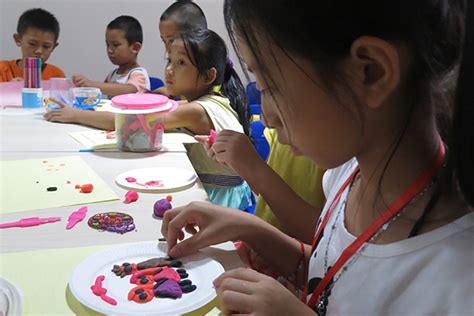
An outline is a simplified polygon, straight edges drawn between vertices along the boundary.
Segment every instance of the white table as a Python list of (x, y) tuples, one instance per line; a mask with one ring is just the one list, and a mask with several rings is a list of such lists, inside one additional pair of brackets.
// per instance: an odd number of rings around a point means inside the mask
[[(158, 199), (163, 198), (168, 194), (149, 194), (141, 193), (137, 202), (127, 205), (120, 201), (97, 203), (87, 205), (89, 209), (86, 219), (71, 230), (66, 230), (67, 217), (76, 207), (65, 207), (43, 210), (19, 212), (0, 215), (0, 222), (8, 222), (33, 216), (44, 217), (61, 216), (63, 221), (55, 223), (26, 228), (13, 228), (0, 230), (0, 276), (4, 277), (22, 289), (24, 296), (23, 312), (27, 315), (77, 314), (86, 315), (97, 314), (79, 303), (71, 294), (68, 287), (69, 277), (75, 266), (86, 257), (114, 245), (156, 240), (161, 236), (161, 221), (152, 216), (153, 203)], [(115, 184), (116, 176), (125, 171), (138, 168), (165, 166), (193, 169), (182, 144), (183, 139), (176, 138), (176, 147), (170, 146), (165, 151), (149, 153), (133, 153), (117, 151), (80, 153), (81, 145), (66, 133), (87, 130), (89, 128), (76, 125), (52, 123), (45, 121), (39, 111), (27, 111), (19, 109), (0, 109), (0, 140), (0, 158), (4, 160), (37, 159), (76, 155), (81, 156), (86, 162), (116, 193), (119, 197), (123, 197), (126, 191)], [(137, 227), (136, 231), (122, 235), (95, 231), (89, 228), (85, 222), (90, 215), (105, 211), (117, 211), (132, 214)], [(230, 242), (203, 251), (223, 264), (225, 270), (243, 265)], [(199, 179), (190, 189), (173, 193), (173, 206), (181, 206), (195, 200), (204, 201), (208, 199)], [(213, 308), (215, 302), (203, 310), (199, 310), (194, 314), (201, 314)]]
[[(0, 108), (0, 152), (9, 152), (13, 151), (22, 152), (78, 152), (85, 147), (67, 134), (70, 132), (79, 132), (92, 130), (94, 129), (80, 125), (48, 122), (43, 117), (44, 109), (24, 109), (16, 107), (4, 108)], [(183, 143), (195, 142), (194, 138), (184, 133), (165, 133), (163, 140), (163, 146), (160, 152), (187, 152)], [(120, 151), (118, 149), (108, 150), (109, 151)]]

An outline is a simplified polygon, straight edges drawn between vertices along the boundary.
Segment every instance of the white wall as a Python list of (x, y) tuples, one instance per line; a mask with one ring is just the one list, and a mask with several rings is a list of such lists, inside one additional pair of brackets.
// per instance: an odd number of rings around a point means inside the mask
[[(164, 77), (165, 54), (163, 45), (160, 39), (158, 27), (159, 18), (164, 11), (174, 0), (84, 0), (78, 1), (68, 0), (0, 0), (0, 59), (16, 59), (22, 57), (19, 49), (14, 43), (12, 36), (16, 29), (17, 21), (19, 17), (25, 10), (36, 7), (40, 7), (53, 13), (59, 21), (61, 30), (59, 40), (59, 45), (52, 54), (48, 62), (62, 68), (69, 77), (74, 74), (81, 73), (94, 80), (103, 80), (108, 72), (115, 67), (107, 58), (105, 46), (105, 28), (110, 21), (121, 15), (131, 15), (138, 19), (142, 25), (144, 36), (144, 44), (139, 56), (138, 62), (147, 69), (151, 76)], [(246, 81), (242, 74), (240, 67), (227, 35), (223, 17), (223, 0), (194, 0), (202, 8), (207, 18), (209, 28), (215, 31), (224, 38), (227, 43), (231, 58), (243, 82)]]

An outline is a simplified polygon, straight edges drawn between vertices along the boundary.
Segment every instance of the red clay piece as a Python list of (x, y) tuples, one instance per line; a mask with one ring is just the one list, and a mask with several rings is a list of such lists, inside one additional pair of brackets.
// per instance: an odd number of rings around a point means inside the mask
[(91, 184), (85, 184), (81, 186), (81, 192), (84, 193), (91, 193), (93, 190), (93, 185)]

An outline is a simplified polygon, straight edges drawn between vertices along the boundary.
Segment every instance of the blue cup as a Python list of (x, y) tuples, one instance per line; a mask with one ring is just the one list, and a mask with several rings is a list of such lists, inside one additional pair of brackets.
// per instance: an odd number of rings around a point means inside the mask
[(23, 88), (22, 91), (22, 107), (25, 108), (39, 108), (43, 106), (43, 92), (42, 88)]

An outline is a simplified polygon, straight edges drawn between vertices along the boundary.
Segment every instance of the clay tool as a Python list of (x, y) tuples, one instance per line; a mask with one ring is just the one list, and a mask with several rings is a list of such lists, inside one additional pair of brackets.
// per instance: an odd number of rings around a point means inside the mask
[(26, 218), (13, 222), (8, 223), (0, 224), (0, 229), (7, 228), (20, 227), (20, 228), (36, 226), (44, 224), (53, 223), (61, 220), (61, 217), (55, 217), (45, 218), (34, 217), (30, 218)]

